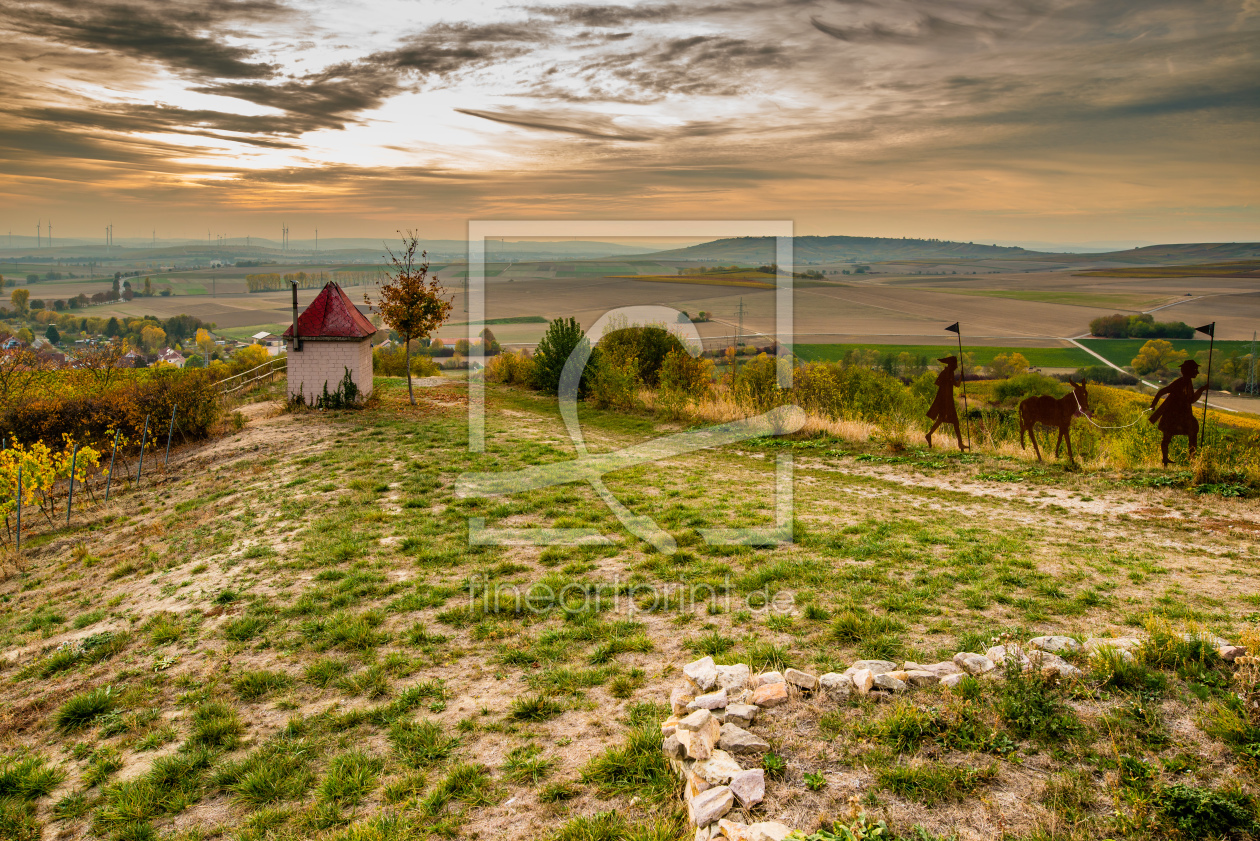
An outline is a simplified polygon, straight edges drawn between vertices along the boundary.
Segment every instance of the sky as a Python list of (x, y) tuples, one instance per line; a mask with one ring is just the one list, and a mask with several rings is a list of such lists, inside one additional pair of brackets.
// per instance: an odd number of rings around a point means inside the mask
[(469, 219), (792, 219), (800, 234), (931, 237), (980, 242), (1259, 241), (1260, 0), (731, 0), (543, 4), (455, 0), (6, 0), (0, 12), (0, 228), (31, 235), (38, 220), (54, 220), (57, 236), (97, 236), (112, 221), (116, 237), (278, 236), (285, 223), (292, 238), (378, 236), (413, 227), (429, 238), (462, 238)]

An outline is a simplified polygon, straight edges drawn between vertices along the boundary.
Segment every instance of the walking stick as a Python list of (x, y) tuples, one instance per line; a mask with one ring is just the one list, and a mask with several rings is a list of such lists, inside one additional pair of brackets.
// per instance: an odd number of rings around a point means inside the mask
[(1200, 332), (1209, 335), (1210, 340), (1208, 366), (1207, 367), (1207, 380), (1204, 395), (1203, 420), (1200, 432), (1200, 447), (1204, 445), (1207, 423), (1208, 399), (1210, 392), (1210, 380), (1214, 342), (1214, 334), (1215, 322), (1196, 328), (1196, 332)]
[(956, 333), (958, 339), (959, 357), (959, 365), (962, 387), (962, 392), (964, 403), (964, 416), (966, 428), (967, 442), (967, 447), (970, 452), (971, 448), (969, 417), (969, 413), (965, 381), (965, 369), (961, 341), (960, 323), (957, 322), (945, 328), (947, 331)]

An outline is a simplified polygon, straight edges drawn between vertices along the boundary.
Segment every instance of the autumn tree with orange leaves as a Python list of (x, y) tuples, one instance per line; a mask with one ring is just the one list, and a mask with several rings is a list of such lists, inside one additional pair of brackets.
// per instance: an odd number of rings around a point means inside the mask
[(388, 284), (377, 284), (378, 298), (374, 303), (369, 295), (365, 295), (365, 302), (370, 306), (375, 306), (383, 321), (403, 339), (406, 350), (406, 362), (409, 402), (415, 406), (410, 360), (412, 339), (425, 339), (446, 320), (452, 307), (451, 301), (442, 297), (444, 291), (436, 277), (430, 277), (427, 253), (422, 250), (417, 261), (418, 237), (409, 230), (406, 235), (402, 235), (403, 248), (400, 254), (388, 249), (392, 265)]

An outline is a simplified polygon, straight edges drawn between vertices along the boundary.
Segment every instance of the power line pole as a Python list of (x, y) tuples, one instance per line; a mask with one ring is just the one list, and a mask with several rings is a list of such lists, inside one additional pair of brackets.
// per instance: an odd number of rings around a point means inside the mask
[(37, 250), (42, 247), (42, 218), (37, 223)]

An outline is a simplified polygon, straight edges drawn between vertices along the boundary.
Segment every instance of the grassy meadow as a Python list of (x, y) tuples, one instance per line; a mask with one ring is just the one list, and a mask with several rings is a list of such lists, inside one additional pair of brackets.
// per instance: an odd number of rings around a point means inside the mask
[[(452, 379), (407, 406), (405, 381), (378, 377), (376, 398), (362, 411), (287, 413), (260, 394), (213, 443), (176, 452), (170, 472), (82, 510), (70, 526), (42, 523), (22, 558), (7, 557), (0, 589), (0, 838), (381, 840), (439, 838), (690, 839), (657, 729), (682, 665), (704, 654), (761, 669), (839, 670), (861, 657), (931, 662), (1002, 639), (1054, 633), (1083, 637), (1148, 632), (1156, 642), (1134, 663), (1076, 658), (1089, 677), (1070, 686), (975, 680), (958, 693), (932, 688), (892, 703), (811, 701), (766, 712), (758, 729), (771, 740), (769, 800), (742, 820), (781, 819), (810, 831), (859, 809), (903, 840), (1244, 837), (1255, 814), (1259, 736), (1215, 652), (1175, 636), (1185, 629), (1260, 644), (1260, 510), (1256, 501), (1185, 491), (1179, 470), (1080, 468), (1004, 452), (931, 449), (866, 428), (804, 437), (755, 439), (606, 475), (607, 488), (632, 511), (652, 517), (681, 547), (661, 555), (627, 534), (589, 486), (574, 483), (494, 499), (459, 496), (459, 475), (571, 460), (574, 452), (553, 398), (510, 386), (487, 386), (486, 452), (467, 452), (467, 385)], [(771, 548), (705, 545), (697, 530), (771, 524), (774, 456), (791, 452), (795, 462), (795, 543)], [(698, 421), (582, 407), (580, 420), (593, 451), (615, 449), (681, 430)], [(605, 541), (581, 546), (469, 545), (469, 516), (493, 528), (588, 527)]]

